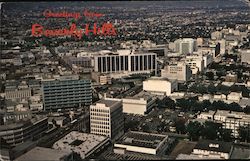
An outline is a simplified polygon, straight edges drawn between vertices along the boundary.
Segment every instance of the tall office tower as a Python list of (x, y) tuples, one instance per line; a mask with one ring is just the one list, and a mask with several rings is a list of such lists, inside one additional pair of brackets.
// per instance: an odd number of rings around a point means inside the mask
[(164, 77), (170, 79), (177, 79), (179, 81), (185, 81), (189, 80), (192, 75), (192, 72), (189, 66), (184, 62), (171, 62), (170, 64), (164, 67), (165, 68), (161, 70), (161, 77)]
[(91, 81), (89, 80), (83, 80), (72, 78), (70, 79), (63, 79), (55, 80), (45, 81), (42, 83), (43, 97), (43, 101), (45, 110), (53, 110), (67, 108), (73, 108), (91, 105), (92, 101), (92, 96)]
[(108, 136), (112, 139), (116, 139), (123, 135), (124, 131), (124, 119), (123, 114), (122, 103), (123, 102), (114, 100), (103, 99), (90, 106), (90, 123), (91, 133), (95, 134)]
[(140, 74), (147, 73), (156, 72), (156, 62), (157, 54), (155, 53), (125, 54), (121, 53), (118, 55), (113, 54), (111, 55), (99, 55), (94, 57), (94, 70), (95, 72), (106, 73), (116, 74), (121, 73), (127, 73), (127, 75), (134, 74)]
[(174, 42), (175, 44), (175, 51), (180, 53), (181, 54), (190, 54), (194, 52), (192, 51), (196, 51), (197, 45), (196, 40), (195, 40), (191, 38), (182, 38), (184, 39), (179, 39)]

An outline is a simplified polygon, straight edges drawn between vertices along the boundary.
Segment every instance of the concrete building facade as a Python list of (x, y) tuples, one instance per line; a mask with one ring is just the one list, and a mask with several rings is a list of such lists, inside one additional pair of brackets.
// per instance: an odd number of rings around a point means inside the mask
[(124, 132), (124, 119), (122, 109), (122, 103), (123, 102), (112, 100), (103, 99), (90, 106), (90, 129), (92, 134), (104, 135), (109, 137), (114, 140), (120, 137)]

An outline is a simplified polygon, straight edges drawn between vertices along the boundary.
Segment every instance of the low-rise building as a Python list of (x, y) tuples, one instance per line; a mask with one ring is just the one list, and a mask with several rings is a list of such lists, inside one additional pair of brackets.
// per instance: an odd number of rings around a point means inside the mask
[(102, 74), (98, 72), (91, 72), (91, 78), (97, 82), (98, 84), (103, 85), (107, 84), (111, 84), (111, 78), (109, 74)]
[(83, 133), (75, 131), (73, 131), (55, 143), (53, 145), (53, 149), (60, 150), (60, 151), (73, 152), (79, 154), (82, 159), (85, 159), (89, 157), (94, 154), (98, 151), (105, 148), (109, 143), (110, 139), (108, 137), (104, 136), (91, 134)]
[(124, 149), (127, 151), (135, 152), (140, 153), (151, 154), (155, 155), (159, 153), (163, 148), (166, 145), (168, 137), (167, 135), (156, 134), (150, 133), (140, 132), (130, 131), (124, 135), (123, 136), (123, 137), (118, 140), (114, 145), (115, 148)]
[(232, 112), (224, 110), (218, 110), (215, 112), (216, 111), (202, 112), (202, 113), (198, 115), (196, 120), (201, 122), (210, 121), (216, 122), (222, 124), (223, 128), (232, 130), (232, 135), (236, 138), (240, 137), (239, 136), (239, 130), (240, 126), (242, 126), (246, 127), (249, 131), (250, 133), (250, 116), (242, 112)]
[(225, 80), (227, 82), (232, 82), (237, 83), (238, 79), (237, 74), (234, 74), (230, 73), (226, 75)]
[(250, 50), (242, 50), (241, 53), (241, 61), (242, 63), (246, 63), (250, 64)]
[(202, 158), (205, 157), (206, 160), (206, 158), (221, 159), (229, 159), (230, 156), (232, 152), (233, 146), (231, 142), (226, 142), (211, 140), (200, 140), (196, 145), (193, 150), (192, 154), (197, 155)]
[(178, 89), (178, 82), (175, 80), (170, 80), (166, 78), (160, 77), (152, 77), (144, 81), (143, 82), (143, 90), (149, 92), (153, 94), (160, 95), (167, 95), (167, 96), (171, 95), (171, 93)]
[(5, 92), (6, 94), (5, 98), (8, 99), (24, 98), (28, 98), (31, 97), (31, 89), (29, 88), (25, 89), (23, 89), (9, 90)]
[(48, 129), (48, 118), (45, 116), (41, 115), (37, 115), (31, 118), (25, 118), (21, 120), (15, 121), (14, 122), (12, 121), (0, 126), (0, 137), (3, 137), (6, 141), (9, 144), (14, 146), (18, 144), (22, 143), (28, 140), (37, 139)]
[(151, 97), (145, 97), (143, 98), (124, 98), (122, 99), (123, 109), (123, 113), (135, 114), (144, 115), (146, 114), (154, 107), (155, 103), (155, 99), (154, 99)]
[(213, 120), (215, 112), (216, 111), (207, 111), (209, 112), (204, 112), (200, 113), (197, 117), (199, 119), (209, 120)]
[(60, 161), (73, 161), (72, 151), (55, 150), (55, 149), (40, 147), (36, 147), (26, 153), (15, 159), (14, 161), (26, 161), (30, 160), (35, 161), (47, 160)]
[(236, 102), (240, 102), (240, 101), (242, 97), (242, 92), (238, 93), (239, 92), (231, 92), (231, 93), (227, 95), (227, 100)]
[(164, 77), (170, 79), (177, 79), (179, 81), (186, 81), (190, 79), (192, 75), (192, 72), (189, 66), (184, 63), (186, 62), (171, 62), (170, 64), (164, 67), (165, 68), (161, 70), (161, 77)]
[(221, 123), (222, 123), (223, 127), (223, 128), (232, 130), (233, 136), (237, 138), (239, 135), (239, 130), (240, 126), (245, 126), (250, 132), (250, 116), (242, 112), (233, 112), (222, 110), (217, 110), (216, 114), (214, 116), (214, 121)]

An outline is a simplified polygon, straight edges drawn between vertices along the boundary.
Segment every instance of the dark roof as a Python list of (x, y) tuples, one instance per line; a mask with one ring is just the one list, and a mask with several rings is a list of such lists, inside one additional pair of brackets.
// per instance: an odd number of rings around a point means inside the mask
[(0, 145), (1, 143), (0, 149), (10, 149), (13, 147), (9, 145), (4, 138), (0, 137)]
[(161, 142), (165, 140), (164, 139), (168, 136), (163, 135), (150, 133), (140, 132), (129, 131), (121, 138), (116, 142), (119, 144), (134, 146), (150, 148), (154, 148), (154, 149), (158, 147)]
[[(227, 142), (212, 140), (200, 140), (196, 145), (194, 148), (194, 149), (198, 149), (212, 151), (220, 152), (229, 153), (233, 144), (231, 142)], [(214, 147), (208, 146), (211, 145), (211, 144), (217, 145), (216, 144), (220, 145), (217, 147), (212, 146)]]

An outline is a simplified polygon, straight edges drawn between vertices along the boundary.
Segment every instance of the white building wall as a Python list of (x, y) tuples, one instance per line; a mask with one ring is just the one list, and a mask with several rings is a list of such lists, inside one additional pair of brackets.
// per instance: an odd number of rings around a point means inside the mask
[(156, 155), (157, 151), (157, 150), (152, 148), (148, 148), (142, 147), (134, 146), (119, 144), (114, 144), (115, 147), (127, 149), (125, 150), (129, 151), (143, 153)]
[(172, 82), (165, 80), (152, 80), (148, 79), (150, 80), (143, 81), (143, 90), (146, 91), (158, 94), (167, 95), (171, 95), (172, 91), (174, 91), (174, 89), (177, 89), (177, 83), (176, 81), (172, 83)]

